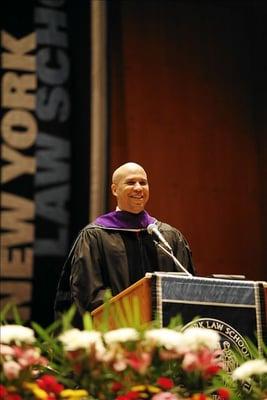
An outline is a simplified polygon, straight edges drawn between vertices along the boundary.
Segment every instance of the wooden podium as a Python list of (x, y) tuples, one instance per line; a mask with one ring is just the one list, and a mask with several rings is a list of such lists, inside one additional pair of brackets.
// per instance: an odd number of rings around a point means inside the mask
[[(125, 310), (124, 303), (128, 302), (131, 306), (137, 297), (140, 307), (140, 323), (147, 323), (158, 317), (161, 327), (168, 326), (171, 318), (180, 315), (186, 328), (192, 326), (202, 327), (218, 331), (222, 339), (222, 346), (226, 349), (233, 346), (246, 358), (251, 358), (248, 349), (246, 337), (253, 341), (261, 352), (261, 343), (267, 342), (266, 322), (267, 318), (267, 282), (261, 282), (231, 279), (225, 279), (194, 277), (183, 274), (155, 272), (149, 273), (143, 278), (111, 299), (109, 305), (109, 329), (119, 328), (116, 316), (116, 307)], [(105, 309), (103, 305), (91, 312), (95, 327), (99, 326)]]
[[(151, 288), (152, 282), (150, 277), (145, 276), (145, 277), (141, 279), (126, 289), (110, 299), (109, 304), (109, 325), (110, 329), (114, 329), (118, 327), (116, 320), (116, 309), (118, 305), (122, 312), (126, 313), (124, 304), (128, 301), (132, 308), (136, 297), (140, 305), (140, 322), (144, 323), (152, 321), (152, 303)], [(104, 306), (102, 305), (92, 311), (91, 315), (92, 315), (95, 327), (98, 327), (101, 322), (103, 315), (104, 310)], [(128, 315), (125, 315), (126, 320), (127, 319)]]

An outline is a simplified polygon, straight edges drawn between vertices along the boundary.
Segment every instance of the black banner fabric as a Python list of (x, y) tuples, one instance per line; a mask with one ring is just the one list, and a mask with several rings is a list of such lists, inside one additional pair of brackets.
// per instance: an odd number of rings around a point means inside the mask
[[(250, 359), (251, 357), (247, 340), (248, 338), (258, 345), (260, 352), (262, 341), (266, 341), (266, 313), (263, 292), (263, 283), (250, 281), (205, 278), (157, 274), (152, 277), (153, 281), (153, 311), (160, 317), (162, 326), (167, 326), (172, 318), (180, 314), (186, 329), (191, 326), (212, 329), (218, 332), (221, 338), (221, 346), (226, 354), (229, 350), (233, 349), (246, 359)], [(231, 370), (235, 362), (233, 358), (229, 357), (228, 366)]]
[(32, 292), (32, 283), (34, 263), (34, 244), (35, 228), (34, 177), (36, 170), (36, 141), (38, 130), (38, 123), (35, 110), (37, 93), (37, 69), (36, 56), (37, 48), (33, 17), (33, 2), (20, 2), (8, 1), (1, 10), (1, 294), (2, 298), (1, 307), (7, 302), (11, 301), (21, 306), (20, 311), (23, 318), (28, 319), (30, 315)]
[[(10, 302), (17, 305), (22, 318), (26, 321), (32, 319), (44, 325), (50, 324), (54, 320), (53, 304), (59, 275), (74, 235), (72, 227), (78, 228), (73, 221), (79, 211), (79, 219), (89, 213), (82, 211), (82, 205), (88, 207), (88, 180), (82, 183), (76, 177), (78, 166), (73, 167), (73, 160), (88, 171), (88, 158), (89, 148), (79, 149), (80, 135), (89, 136), (88, 126), (83, 130), (76, 131), (75, 121), (82, 110), (77, 110), (77, 116), (72, 113), (72, 97), (76, 96), (73, 81), (82, 79), (77, 67), (73, 68), (74, 58), (79, 50), (79, 41), (74, 33), (77, 11), (69, 18), (70, 6), (66, 0), (55, 0), (15, 1), (9, 0), (1, 10), (1, 184), (1, 308)], [(74, 199), (83, 197), (80, 210), (72, 211)], [(89, 85), (79, 95), (79, 99), (90, 91)], [(89, 124), (89, 107), (87, 107), (87, 124)], [(85, 217), (80, 225), (85, 225), (88, 221)], [(89, 12), (86, 16), (89, 27)], [(85, 42), (88, 46), (90, 36)], [(90, 76), (89, 68), (85, 73)], [(73, 72), (78, 75), (73, 79)], [(82, 143), (89, 143), (87, 138)], [(88, 60), (90, 53), (87, 47)], [(84, 172), (78, 175), (84, 177)]]

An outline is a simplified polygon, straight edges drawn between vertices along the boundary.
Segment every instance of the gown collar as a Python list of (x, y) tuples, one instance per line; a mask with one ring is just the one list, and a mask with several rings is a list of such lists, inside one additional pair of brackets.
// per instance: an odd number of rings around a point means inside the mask
[(95, 219), (94, 224), (104, 228), (111, 229), (135, 230), (146, 229), (148, 225), (156, 222), (156, 219), (148, 214), (145, 210), (137, 214), (132, 213), (125, 211), (120, 210), (119, 212), (117, 210), (100, 216)]

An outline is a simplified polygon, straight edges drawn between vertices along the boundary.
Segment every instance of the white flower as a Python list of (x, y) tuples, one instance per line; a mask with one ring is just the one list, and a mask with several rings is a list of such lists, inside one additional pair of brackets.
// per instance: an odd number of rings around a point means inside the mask
[(174, 349), (177, 351), (181, 350), (184, 344), (184, 341), (183, 334), (172, 329), (164, 328), (161, 328), (157, 329), (152, 329), (145, 332), (145, 339), (150, 340), (151, 340), (160, 346), (164, 346), (165, 348), (169, 350)]
[(194, 328), (189, 328), (184, 331), (185, 346), (190, 350), (193, 351), (197, 350), (203, 347), (205, 347), (211, 350), (219, 349), (220, 347), (220, 337), (219, 333), (213, 330), (204, 328), (192, 327)]
[(113, 365), (114, 370), (118, 372), (124, 371), (127, 367), (127, 363), (122, 359), (118, 359), (120, 360), (115, 361)]
[(30, 328), (18, 325), (4, 325), (0, 327), (0, 339), (1, 343), (8, 344), (10, 344), (13, 340), (17, 343), (26, 343), (30, 344), (34, 342), (35, 342), (34, 331)]
[(61, 334), (58, 338), (63, 344), (65, 351), (74, 351), (79, 349), (83, 349), (90, 350), (91, 345), (94, 345), (97, 352), (99, 356), (105, 352), (105, 349), (101, 337), (101, 333), (97, 331), (82, 331), (78, 329), (74, 328), (67, 331)]
[(136, 329), (132, 328), (122, 328), (118, 329), (112, 330), (104, 334), (104, 339), (107, 344), (110, 344), (120, 342), (134, 341), (138, 340), (140, 336), (139, 333)]
[(244, 363), (234, 370), (232, 374), (232, 378), (235, 380), (244, 380), (248, 378), (253, 375), (260, 375), (266, 373), (267, 373), (267, 361), (263, 359), (258, 359), (256, 360), (251, 360)]

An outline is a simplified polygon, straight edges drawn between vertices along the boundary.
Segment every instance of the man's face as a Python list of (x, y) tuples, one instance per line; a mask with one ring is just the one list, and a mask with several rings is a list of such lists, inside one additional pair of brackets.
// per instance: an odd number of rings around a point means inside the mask
[(141, 168), (137, 168), (133, 169), (126, 169), (112, 185), (112, 191), (113, 195), (117, 197), (117, 204), (120, 209), (126, 211), (133, 213), (138, 213), (144, 210), (146, 204), (149, 198), (149, 187), (145, 171)]

